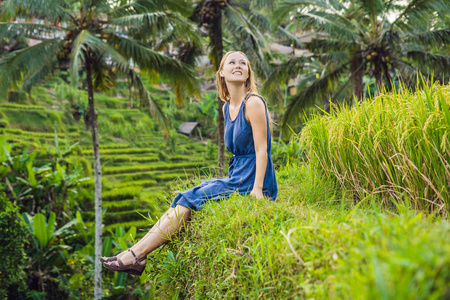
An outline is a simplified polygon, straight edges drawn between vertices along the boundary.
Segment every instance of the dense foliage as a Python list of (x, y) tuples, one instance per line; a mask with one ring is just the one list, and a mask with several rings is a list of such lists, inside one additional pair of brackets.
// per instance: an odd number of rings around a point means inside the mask
[(17, 299), (25, 297), (27, 288), (25, 282), (27, 277), (24, 271), (26, 263), (27, 257), (24, 251), (27, 239), (25, 227), (19, 217), (18, 208), (0, 191), (0, 253), (2, 253), (2, 262), (0, 265), (0, 298), (5, 299)]

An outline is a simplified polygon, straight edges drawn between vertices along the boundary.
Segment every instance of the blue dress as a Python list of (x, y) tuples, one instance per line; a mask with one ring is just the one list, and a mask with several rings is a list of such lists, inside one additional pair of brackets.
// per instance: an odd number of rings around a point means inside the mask
[[(247, 195), (252, 191), (254, 183), (256, 171), (256, 161), (254, 141), (251, 127), (244, 115), (244, 106), (249, 97), (253, 95), (261, 98), (265, 105), (266, 105), (262, 97), (256, 94), (248, 94), (242, 103), (238, 113), (235, 119), (231, 120), (229, 116), (229, 102), (225, 103), (224, 107), (225, 121), (224, 135), (226, 148), (235, 155), (230, 159), (228, 177), (225, 177), (206, 181), (186, 191), (181, 192), (175, 197), (171, 207), (175, 207), (179, 205), (195, 210), (201, 209), (208, 201), (228, 198), (231, 194), (236, 192), (241, 195)], [(266, 108), (267, 138), (268, 160), (266, 172), (263, 185), (263, 194), (275, 201), (277, 194), (277, 186), (274, 167), (271, 155), (271, 135), (268, 116), (267, 107)]]

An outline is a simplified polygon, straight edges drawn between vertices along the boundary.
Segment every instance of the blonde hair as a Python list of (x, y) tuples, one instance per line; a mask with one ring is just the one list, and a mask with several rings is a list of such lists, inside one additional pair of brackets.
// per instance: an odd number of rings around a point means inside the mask
[[(218, 69), (216, 73), (216, 80), (218, 91), (218, 95), (221, 100), (225, 102), (229, 101), (231, 97), (228, 90), (224, 77), (220, 77), (220, 73), (223, 69), (224, 64), (228, 56), (233, 53), (238, 53), (244, 56), (248, 67), (249, 72), (249, 76), (245, 83), (245, 87), (247, 94), (251, 93), (260, 95), (259, 94), (256, 86), (254, 72), (252, 71), (250, 62), (247, 57), (243, 52), (239, 51), (229, 51), (223, 56)], [(274, 123), (267, 107), (267, 112), (269, 119), (269, 124), (272, 132), (272, 123)]]

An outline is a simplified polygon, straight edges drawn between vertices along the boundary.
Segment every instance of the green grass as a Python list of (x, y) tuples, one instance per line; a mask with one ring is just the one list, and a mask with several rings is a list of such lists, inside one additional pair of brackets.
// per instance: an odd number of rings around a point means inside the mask
[(103, 171), (104, 175), (112, 175), (126, 173), (133, 173), (160, 170), (190, 169), (200, 167), (204, 164), (201, 162), (184, 162), (182, 163), (153, 163), (145, 165), (139, 164), (141, 165), (125, 166), (121, 166), (105, 167)]
[(147, 187), (154, 186), (158, 183), (157, 182), (156, 180), (133, 180), (135, 181), (120, 182), (114, 183), (114, 186), (117, 188), (133, 186)]
[[(148, 154), (156, 152), (156, 149), (152, 148), (125, 148), (122, 147), (118, 148), (107, 148), (104, 150), (100, 150), (100, 155), (116, 155), (135, 154)], [(82, 155), (83, 155), (87, 156), (92, 155), (92, 150), (82, 150)]]
[[(51, 132), (29, 131), (16, 128), (2, 128), (1, 127), (0, 132), (4, 134), (9, 134), (17, 138), (42, 138), (53, 139), (55, 138), (55, 134), (53, 130)], [(79, 138), (81, 134), (77, 133), (71, 133), (65, 134), (61, 133), (57, 133), (58, 138), (62, 139), (67, 137), (74, 138)]]
[[(100, 144), (99, 147), (101, 150), (110, 149), (124, 149), (131, 148), (130, 145), (126, 144), (123, 144), (116, 143), (112, 144)], [(87, 151), (92, 151), (92, 145), (86, 145), (82, 146), (82, 148)]]
[(102, 161), (105, 165), (110, 164), (115, 164), (126, 165), (126, 163), (146, 163), (155, 162), (159, 161), (159, 160), (158, 156), (152, 155), (139, 156), (125, 155), (106, 155), (102, 157)]
[(134, 187), (126, 187), (114, 189), (113, 190), (104, 192), (102, 196), (105, 201), (112, 201), (117, 200), (119, 201), (128, 199), (132, 199), (140, 194), (142, 190), (142, 187), (132, 186)]
[(363, 204), (359, 207), (353, 205), (353, 201), (343, 198), (332, 182), (319, 172), (303, 165), (284, 168), (279, 173), (279, 195), (276, 201), (237, 196), (222, 201), (207, 204), (202, 211), (195, 213), (184, 234), (174, 237), (169, 246), (151, 254), (151, 263), (147, 264), (147, 281), (151, 284), (153, 296), (163, 299), (174, 298), (198, 299), (442, 299), (450, 294), (448, 283), (450, 276), (450, 244), (446, 237), (450, 237), (450, 223), (438, 217), (428, 216), (400, 205), (398, 214), (380, 210), (376, 205)]
[(357, 108), (334, 110), (325, 117), (315, 117), (307, 123), (302, 133), (301, 142), (308, 152), (311, 164), (321, 168), (347, 190), (353, 191), (355, 199), (359, 201), (378, 195), (379, 204), (393, 209), (396, 202), (406, 199), (412, 202), (415, 209), (437, 211), (442, 214), (447, 214), (450, 208), (450, 86), (443, 86), (439, 84), (433, 84), (416, 93), (412, 93), (404, 88), (389, 94), (383, 94), (371, 101), (362, 102)]
[(18, 109), (21, 110), (45, 110), (46, 108), (45, 106), (35, 105), (24, 104), (8, 103), (0, 103), (0, 108)]
[(107, 213), (113, 212), (128, 211), (138, 209), (146, 208), (152, 205), (151, 201), (145, 200), (140, 200), (130, 199), (132, 200), (112, 201), (107, 201), (103, 202), (103, 208), (108, 208)]
[(0, 109), (7, 117), (8, 122), (8, 126), (15, 128), (19, 128), (25, 130), (47, 132), (52, 132), (56, 128), (60, 129), (65, 128), (63, 124), (69, 122), (63, 113), (59, 111), (41, 110), (23, 110), (14, 108), (2, 107)]

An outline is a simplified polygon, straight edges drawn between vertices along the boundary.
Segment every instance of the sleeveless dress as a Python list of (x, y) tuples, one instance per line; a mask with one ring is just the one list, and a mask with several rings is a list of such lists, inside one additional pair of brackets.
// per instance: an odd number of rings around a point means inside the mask
[(268, 159), (266, 172), (263, 184), (263, 194), (275, 201), (277, 194), (277, 186), (274, 167), (271, 155), (271, 135), (267, 107), (263, 98), (256, 94), (248, 94), (242, 102), (241, 106), (235, 119), (231, 120), (229, 114), (229, 102), (225, 103), (224, 107), (225, 121), (224, 136), (226, 148), (234, 155), (230, 158), (228, 177), (225, 177), (206, 181), (186, 191), (180, 192), (174, 199), (171, 207), (176, 207), (177, 204), (197, 211), (203, 207), (208, 201), (228, 198), (231, 194), (236, 192), (241, 195), (248, 195), (253, 189), (256, 172), (256, 161), (254, 141), (251, 127), (245, 117), (244, 108), (246, 102), (250, 96), (258, 96), (264, 103), (266, 107), (267, 139), (267, 145)]

